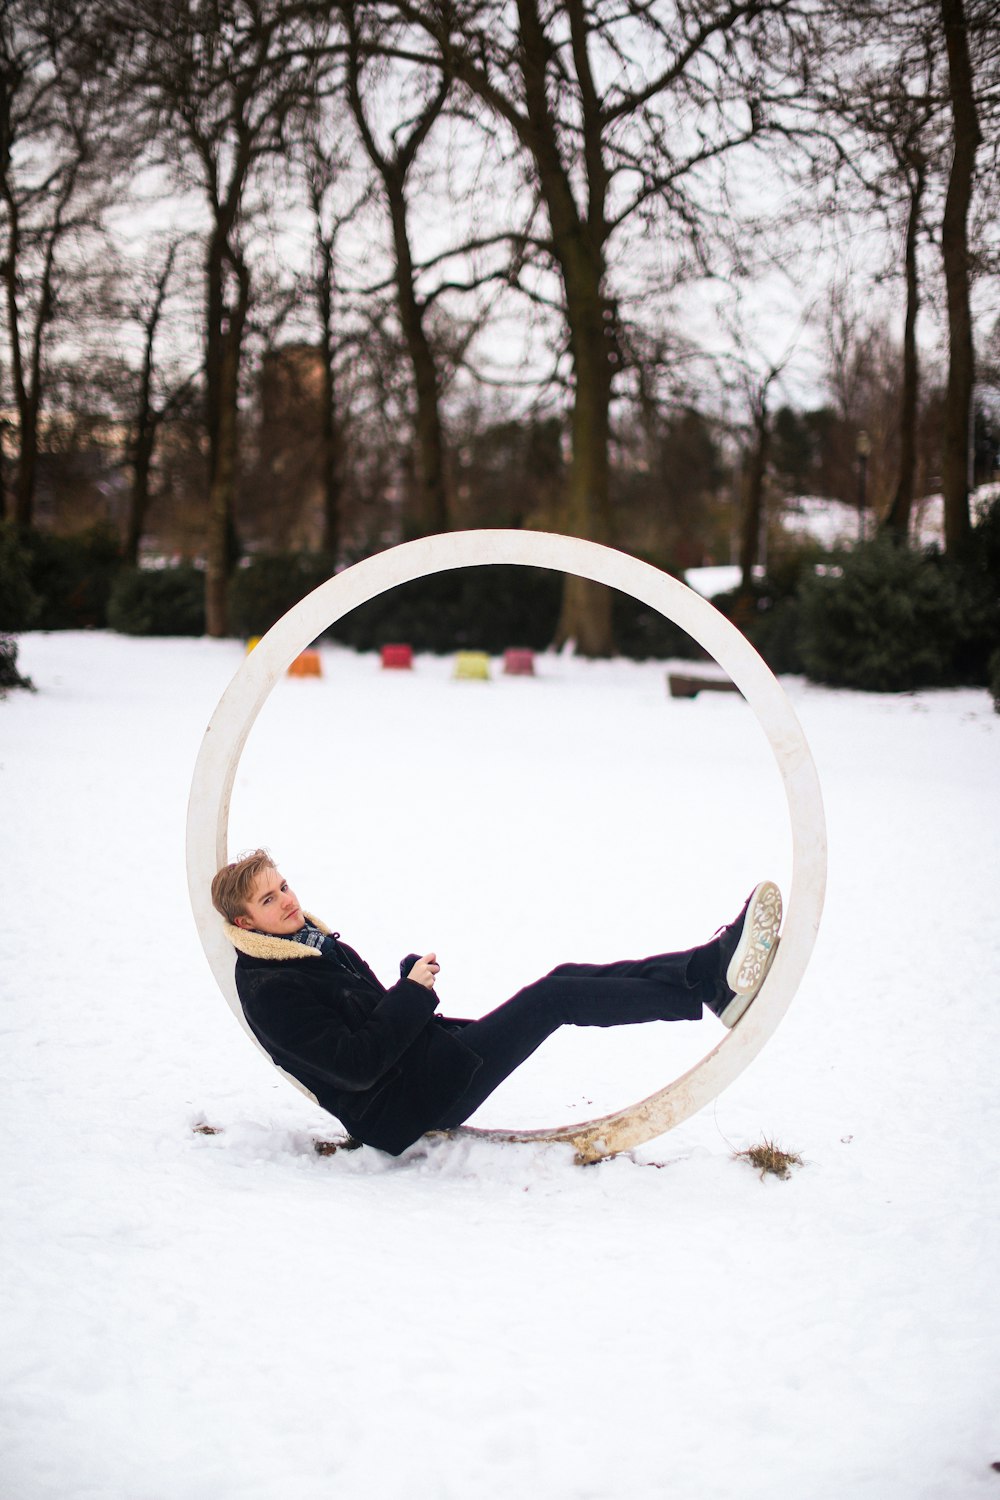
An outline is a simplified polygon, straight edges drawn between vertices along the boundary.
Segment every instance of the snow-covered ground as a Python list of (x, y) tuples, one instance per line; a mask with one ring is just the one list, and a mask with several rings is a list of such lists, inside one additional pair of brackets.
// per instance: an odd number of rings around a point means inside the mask
[[(856, 505), (834, 499), (803, 496), (789, 501), (781, 517), (782, 528), (791, 535), (810, 539), (829, 549), (854, 545), (861, 533), (861, 519)], [(944, 546), (944, 508), (942, 495), (936, 494), (916, 499), (911, 513), (910, 536), (914, 542), (925, 548)], [(972, 512), (975, 519), (1000, 496), (1000, 483), (993, 482), (978, 486), (972, 497)], [(875, 517), (869, 508), (864, 516), (864, 534), (870, 537), (875, 531)], [(737, 579), (721, 587), (735, 587)]]
[[(781, 526), (786, 533), (816, 542), (828, 549), (853, 546), (862, 534), (870, 538), (876, 530), (876, 518), (870, 509), (866, 510), (863, 521), (856, 506), (839, 500), (816, 497), (800, 497), (789, 502), (781, 518)], [(918, 499), (915, 503), (911, 517), (910, 534), (914, 542), (925, 548), (933, 547), (942, 548), (944, 541), (944, 514), (942, 496), (935, 495)], [(982, 504), (988, 488), (991, 496), (995, 494), (996, 486), (982, 488), (976, 495)]]
[[(0, 1491), (11, 1500), (626, 1500), (998, 1500), (1000, 1448), (1000, 721), (984, 691), (865, 696), (785, 683), (817, 759), (830, 828), (830, 887), (820, 939), (801, 990), (772, 1042), (712, 1107), (630, 1156), (582, 1169), (565, 1148), (438, 1140), (394, 1161), (370, 1150), (318, 1157), (311, 1143), (338, 1128), (252, 1049), (218, 994), (195, 935), (185, 888), (183, 837), (188, 783), (206, 722), (242, 656), (237, 642), (139, 640), (73, 632), (22, 637), (19, 665), (39, 688), (0, 702), (3, 1226)], [(732, 916), (757, 877), (789, 878), (789, 838), (780, 783), (761, 733), (738, 696), (667, 697), (664, 665), (540, 658), (538, 677), (452, 682), (449, 660), (421, 657), (413, 674), (380, 672), (375, 657), (323, 648), (324, 678), (281, 681), (252, 731), (233, 802), (233, 849), (266, 842), (305, 901), (391, 977), (403, 952), (436, 947), (444, 1011), (478, 1013), (562, 958), (606, 958), (699, 941)], [(485, 1106), (480, 1123), (553, 1125), (643, 1098), (716, 1043), (717, 1022), (559, 1034)], [(805, 1159), (789, 1180), (762, 1179), (733, 1153), (768, 1136)]]

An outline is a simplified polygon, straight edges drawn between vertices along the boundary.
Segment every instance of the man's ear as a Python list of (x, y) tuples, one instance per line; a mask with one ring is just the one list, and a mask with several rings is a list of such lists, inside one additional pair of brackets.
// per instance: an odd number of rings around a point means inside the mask
[(244, 930), (253, 930), (253, 925), (252, 919), (245, 915), (237, 915), (234, 920), (234, 925)]

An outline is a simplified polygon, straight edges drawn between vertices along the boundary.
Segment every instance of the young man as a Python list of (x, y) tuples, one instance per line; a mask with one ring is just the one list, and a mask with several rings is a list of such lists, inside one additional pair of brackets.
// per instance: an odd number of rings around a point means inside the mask
[(434, 952), (403, 959), (398, 982), (386, 989), (358, 953), (303, 908), (266, 850), (258, 850), (217, 872), (211, 894), (236, 950), (236, 985), (249, 1027), (275, 1062), (300, 1081), (357, 1139), (396, 1156), (428, 1130), (459, 1126), (554, 1031), (563, 1025), (606, 1026), (701, 1018), (705, 1006), (730, 1027), (740, 1019), (759, 991), (776, 950), (781, 917), (779, 888), (767, 880), (754, 889), (736, 920), (698, 949), (603, 965), (565, 964), (522, 990), (479, 1021), (439, 1016), (434, 986), (439, 967)]

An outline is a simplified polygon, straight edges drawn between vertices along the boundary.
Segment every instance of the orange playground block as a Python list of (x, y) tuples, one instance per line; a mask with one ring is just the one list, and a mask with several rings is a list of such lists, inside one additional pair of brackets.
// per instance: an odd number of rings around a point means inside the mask
[(381, 649), (381, 665), (383, 669), (412, 669), (413, 661), (412, 649), (409, 644), (384, 644)]
[(287, 675), (295, 677), (322, 677), (322, 671), (319, 653), (313, 649), (306, 649), (290, 664)]
[(503, 671), (505, 675), (535, 675), (534, 658), (533, 652), (529, 649), (519, 648), (508, 648), (504, 654)]

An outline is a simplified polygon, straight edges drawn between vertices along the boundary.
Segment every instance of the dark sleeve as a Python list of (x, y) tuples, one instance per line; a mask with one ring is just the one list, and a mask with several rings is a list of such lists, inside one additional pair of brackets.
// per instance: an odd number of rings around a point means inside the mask
[(247, 1016), (264, 1045), (295, 1058), (336, 1087), (350, 1091), (363, 1091), (372, 1087), (394, 1065), (428, 1023), (437, 1002), (434, 990), (405, 979), (383, 992), (359, 1026), (349, 1025), (347, 1006), (341, 1014), (335, 989), (329, 1002), (317, 995), (309, 983), (297, 974), (270, 975), (258, 985), (240, 985), (241, 999)]

